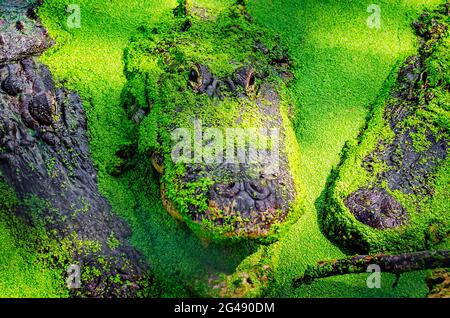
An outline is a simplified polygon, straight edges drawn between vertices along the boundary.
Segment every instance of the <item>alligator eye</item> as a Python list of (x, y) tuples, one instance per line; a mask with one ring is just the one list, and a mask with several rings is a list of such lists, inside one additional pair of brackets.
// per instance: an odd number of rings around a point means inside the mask
[(189, 77), (188, 75), (189, 82), (192, 87), (194, 90), (198, 90), (202, 87), (203, 81), (200, 68), (196, 65), (194, 65), (189, 72)]
[(256, 84), (256, 80), (255, 71), (251, 68), (242, 68), (237, 71), (236, 76), (236, 82), (242, 86), (246, 92), (250, 92), (254, 90)]
[(195, 63), (191, 68), (189, 72), (188, 77), (189, 83), (195, 92), (200, 93), (205, 93), (208, 87), (212, 82), (213, 81), (213, 77), (207, 66), (202, 65), (198, 63)]
[(253, 89), (255, 85), (256, 80), (255, 76), (253, 72), (252, 71), (249, 77), (248, 76), (247, 85), (247, 90), (253, 90)]
[(197, 70), (195, 69), (191, 69), (190, 73), (189, 74), (189, 79), (191, 82), (198, 83), (199, 78), (200, 76)]

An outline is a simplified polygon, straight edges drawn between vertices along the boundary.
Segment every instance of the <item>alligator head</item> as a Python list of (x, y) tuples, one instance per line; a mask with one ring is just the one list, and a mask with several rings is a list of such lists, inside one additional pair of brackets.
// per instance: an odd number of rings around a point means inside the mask
[(297, 179), (298, 148), (290, 118), (295, 107), (289, 92), (289, 83), (293, 77), (291, 70), (293, 64), (277, 35), (253, 22), (242, 2), (226, 8), (197, 6), (193, 0), (187, 8), (184, 0), (168, 21), (157, 26), (142, 27), (125, 52), (125, 73), (128, 81), (124, 91), (124, 104), (137, 129), (138, 148), (141, 153), (148, 154), (155, 168), (161, 175), (161, 193), (163, 202), (170, 215), (185, 222), (200, 236), (221, 240), (225, 238), (254, 238), (271, 240), (296, 219), (299, 211), (300, 188)]

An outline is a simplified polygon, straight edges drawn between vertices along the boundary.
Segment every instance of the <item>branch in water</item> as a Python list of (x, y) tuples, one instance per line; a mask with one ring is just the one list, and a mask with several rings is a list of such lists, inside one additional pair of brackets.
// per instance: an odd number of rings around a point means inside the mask
[(318, 279), (333, 276), (350, 274), (365, 273), (369, 265), (374, 264), (380, 266), (381, 271), (394, 274), (398, 276), (402, 273), (412, 271), (441, 268), (446, 268), (450, 267), (450, 250), (443, 250), (441, 251), (425, 251), (413, 253), (408, 253), (396, 255), (386, 255), (382, 254), (376, 255), (359, 255), (347, 258), (337, 260), (320, 262), (315, 266), (309, 266), (303, 275), (294, 279), (293, 284), (295, 289), (303, 284), (309, 284)]

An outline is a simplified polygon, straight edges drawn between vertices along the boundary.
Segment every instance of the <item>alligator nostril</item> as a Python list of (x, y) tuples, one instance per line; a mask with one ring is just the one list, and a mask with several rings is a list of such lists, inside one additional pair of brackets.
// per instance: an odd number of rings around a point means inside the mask
[(214, 187), (214, 191), (219, 195), (223, 197), (227, 197), (229, 198), (233, 197), (239, 193), (241, 189), (240, 184), (237, 182), (230, 182), (232, 183), (224, 184), (219, 184)]
[(270, 191), (268, 187), (264, 184), (255, 182), (249, 182), (245, 184), (245, 188), (248, 194), (253, 198), (257, 200), (262, 200), (266, 198), (270, 195)]
[(236, 182), (233, 182), (228, 185), (228, 189), (232, 189), (236, 187)]
[(264, 189), (260, 186), (254, 183), (250, 183), (250, 188), (255, 191), (260, 193), (263, 192)]

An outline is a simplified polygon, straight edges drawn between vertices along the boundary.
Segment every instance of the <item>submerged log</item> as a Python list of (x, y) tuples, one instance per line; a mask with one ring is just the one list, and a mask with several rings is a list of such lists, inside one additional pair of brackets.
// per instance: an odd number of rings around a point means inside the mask
[(369, 265), (375, 264), (380, 267), (381, 272), (390, 273), (399, 275), (405, 272), (450, 267), (450, 250), (442, 250), (438, 251), (425, 251), (395, 255), (387, 255), (383, 254), (375, 255), (360, 255), (336, 260), (320, 262), (315, 266), (308, 267), (303, 275), (295, 278), (293, 282), (294, 288), (298, 288), (303, 284), (309, 284), (318, 279), (340, 275), (365, 273)]

